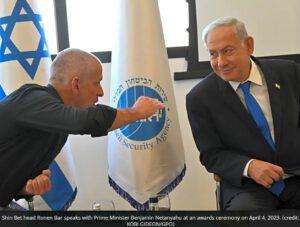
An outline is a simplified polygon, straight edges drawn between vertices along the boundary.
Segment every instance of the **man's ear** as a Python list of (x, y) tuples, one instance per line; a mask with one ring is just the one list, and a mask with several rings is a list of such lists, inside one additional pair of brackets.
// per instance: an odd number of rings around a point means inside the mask
[(254, 51), (254, 41), (253, 37), (249, 36), (245, 39), (245, 44), (250, 55), (252, 55)]
[(72, 78), (71, 81), (71, 88), (73, 92), (73, 93), (78, 94), (79, 92), (79, 78), (76, 76)]

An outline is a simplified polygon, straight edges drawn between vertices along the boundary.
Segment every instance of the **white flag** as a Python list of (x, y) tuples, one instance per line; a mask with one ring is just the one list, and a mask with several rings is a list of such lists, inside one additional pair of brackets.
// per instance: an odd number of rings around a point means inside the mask
[(142, 95), (158, 99), (165, 104), (165, 109), (157, 111), (154, 115), (145, 120), (139, 121), (114, 131), (109, 134), (108, 154), (109, 176), (110, 185), (137, 210), (147, 210), (147, 203), (150, 197), (158, 193), (168, 193), (179, 184), (185, 173), (185, 160), (174, 96), (167, 54), (165, 46), (162, 27), (157, 0), (146, 1), (136, 0), (119, 0), (119, 14), (117, 29), (118, 38), (112, 53), (112, 71), (110, 104), (115, 107), (122, 108), (131, 107), (138, 97)]
[[(38, 2), (42, 2), (35, 0), (1, 0), (0, 3), (0, 100), (25, 83), (36, 83), (42, 85), (46, 85), (48, 81), (49, 69), (51, 62), (43, 26), (42, 17), (38, 12)], [(42, 196), (35, 196), (34, 202), (36, 210), (60, 210), (67, 209), (75, 198), (77, 192), (74, 171), (75, 171), (71, 151), (66, 144), (56, 159), (50, 166), (51, 174), (51, 181), (52, 187), (50, 192)]]

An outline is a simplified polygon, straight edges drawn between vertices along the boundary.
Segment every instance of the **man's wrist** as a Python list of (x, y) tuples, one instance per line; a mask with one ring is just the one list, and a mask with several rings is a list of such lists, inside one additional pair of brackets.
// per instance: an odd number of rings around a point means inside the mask
[(256, 159), (250, 159), (247, 163), (245, 167), (243, 172), (243, 176), (249, 178), (248, 174), (248, 170), (250, 163), (254, 160)]

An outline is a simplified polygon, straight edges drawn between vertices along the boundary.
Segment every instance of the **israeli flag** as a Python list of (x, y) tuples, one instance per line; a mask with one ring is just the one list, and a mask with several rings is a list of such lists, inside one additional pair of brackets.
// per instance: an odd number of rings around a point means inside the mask
[[(0, 3), (0, 99), (11, 93), (25, 83), (35, 83), (45, 85), (48, 83), (49, 71), (51, 60), (44, 32), (42, 17), (38, 12), (38, 3), (43, 1), (31, 0), (1, 0)], [(50, 167), (52, 188), (50, 192), (42, 196), (34, 196), (34, 202), (35, 210), (63, 210), (68, 209), (75, 197), (77, 192), (75, 178), (75, 170), (71, 151), (67, 142), (58, 157), (52, 163)]]
[(135, 208), (139, 210), (147, 210), (149, 198), (158, 193), (169, 193), (179, 184), (185, 174), (185, 161), (183, 145), (180, 130), (167, 54), (165, 46), (162, 27), (157, 0), (146, 1), (136, 0), (118, 0), (119, 7), (117, 30), (118, 36), (112, 54), (112, 70), (110, 104), (115, 107), (120, 108), (131, 107), (139, 96), (148, 96), (159, 100), (164, 103), (166, 108), (158, 111), (152, 116), (144, 120), (138, 121), (114, 131), (109, 134), (108, 143), (108, 164), (109, 182), (112, 187)]

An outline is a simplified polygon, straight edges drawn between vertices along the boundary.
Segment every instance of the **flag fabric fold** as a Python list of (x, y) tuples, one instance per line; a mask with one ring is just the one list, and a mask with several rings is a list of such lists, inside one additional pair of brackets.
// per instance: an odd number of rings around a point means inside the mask
[[(0, 100), (24, 84), (29, 83), (36, 83), (44, 86), (48, 83), (49, 69), (51, 61), (43, 25), (42, 17), (39, 13), (39, 1), (35, 0), (1, 0), (0, 5)], [(36, 210), (61, 210), (66, 209), (70, 206), (76, 195), (77, 191), (75, 177), (75, 170), (71, 151), (67, 143), (50, 167), (51, 173), (51, 181), (52, 187), (50, 192), (42, 196), (35, 196), (34, 203)]]
[(147, 210), (149, 197), (159, 193), (169, 193), (178, 185), (184, 176), (186, 170), (184, 152), (171, 77), (159, 11), (157, 0), (146, 1), (134, 0), (118, 0), (119, 8), (117, 30), (118, 37), (112, 52), (112, 66), (110, 104), (118, 108), (124, 108), (131, 107), (139, 96), (148, 96), (159, 100), (165, 104), (165, 109), (157, 111), (154, 115), (144, 120), (134, 122), (110, 133), (108, 137), (108, 163), (109, 183), (115, 190), (135, 208), (139, 210)]

